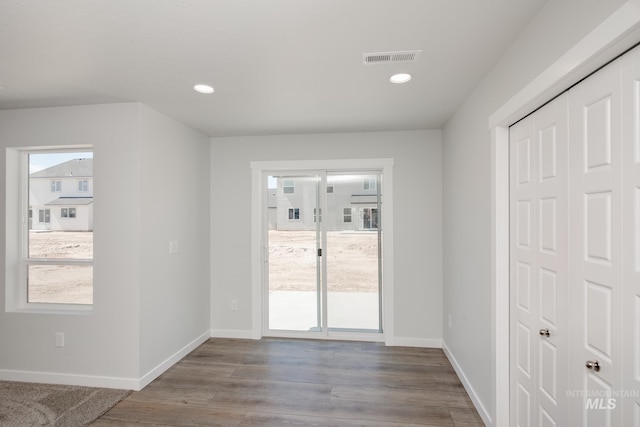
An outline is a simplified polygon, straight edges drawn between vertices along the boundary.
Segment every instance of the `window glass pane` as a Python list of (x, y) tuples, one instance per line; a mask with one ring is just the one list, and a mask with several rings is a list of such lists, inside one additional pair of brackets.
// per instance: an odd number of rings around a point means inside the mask
[(55, 231), (47, 232), (29, 231), (29, 258), (36, 258), (67, 259), (93, 259), (93, 233), (89, 232), (71, 232)]
[[(68, 259), (93, 259), (93, 194), (88, 190), (93, 187), (88, 182), (93, 179), (93, 152), (38, 152), (29, 154), (29, 178), (28, 182), (29, 208), (37, 211), (36, 217), (28, 223), (27, 254), (29, 258)], [(83, 197), (78, 197), (76, 190), (83, 190)]]
[(28, 299), (28, 303), (50, 303), (73, 304), (93, 304), (93, 267), (81, 265), (29, 265), (27, 273)]
[(36, 210), (24, 226), (26, 238), (23, 242), (26, 246), (26, 282), (20, 286), (26, 286), (27, 303), (75, 304), (93, 304), (93, 266), (89, 263), (93, 258), (93, 152), (58, 152), (42, 151), (28, 153), (28, 201), (22, 202), (28, 205), (29, 211)]

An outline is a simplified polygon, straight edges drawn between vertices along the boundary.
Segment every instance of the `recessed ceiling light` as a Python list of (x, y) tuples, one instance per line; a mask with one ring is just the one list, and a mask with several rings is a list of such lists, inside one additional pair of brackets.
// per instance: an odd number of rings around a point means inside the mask
[(395, 74), (390, 77), (390, 82), (398, 84), (403, 83), (405, 83), (411, 80), (412, 76), (410, 74), (404, 73), (397, 73), (399, 74)]
[(195, 91), (196, 91), (203, 94), (210, 94), (214, 92), (214, 88), (211, 86), (203, 84), (197, 84), (193, 87)]

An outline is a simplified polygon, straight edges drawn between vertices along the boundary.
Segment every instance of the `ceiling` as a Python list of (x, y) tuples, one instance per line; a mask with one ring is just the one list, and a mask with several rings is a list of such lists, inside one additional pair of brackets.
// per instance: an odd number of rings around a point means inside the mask
[[(8, 109), (139, 101), (211, 136), (253, 135), (441, 128), (546, 1), (539, 0), (0, 0), (0, 109)], [(406, 50), (423, 50), (418, 62), (363, 65), (362, 53)], [(406, 84), (391, 84), (388, 77), (395, 72), (409, 72), (414, 78)], [(197, 82), (213, 85), (216, 93), (208, 95), (197, 94), (192, 88)]]

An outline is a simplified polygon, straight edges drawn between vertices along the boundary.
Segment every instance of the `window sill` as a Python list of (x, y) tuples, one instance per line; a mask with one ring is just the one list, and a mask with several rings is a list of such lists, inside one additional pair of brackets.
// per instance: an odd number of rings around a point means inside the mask
[(93, 305), (67, 304), (62, 304), (32, 303), (27, 305), (10, 309), (7, 310), (7, 313), (26, 314), (44, 314), (67, 315), (91, 315), (93, 312)]

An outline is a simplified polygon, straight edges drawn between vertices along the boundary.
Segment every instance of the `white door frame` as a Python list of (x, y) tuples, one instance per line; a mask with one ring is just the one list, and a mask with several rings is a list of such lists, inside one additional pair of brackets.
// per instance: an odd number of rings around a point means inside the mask
[[(346, 159), (324, 160), (276, 161), (254, 161), (250, 163), (252, 174), (252, 216), (251, 223), (252, 253), (251, 257), (252, 273), (252, 338), (258, 339), (262, 338), (264, 317), (263, 308), (264, 295), (263, 276), (263, 269), (265, 257), (265, 249), (263, 245), (263, 233), (264, 221), (262, 208), (264, 201), (265, 194), (263, 182), (263, 171), (287, 171), (322, 170), (333, 171), (382, 170), (382, 182), (381, 195), (383, 202), (381, 206), (384, 225), (382, 231), (384, 240), (382, 258), (382, 294), (383, 338), (386, 345), (394, 345), (394, 291), (393, 280), (394, 276), (393, 239), (393, 159), (387, 158), (381, 159)], [(358, 339), (355, 335), (344, 334), (344, 339)], [(340, 335), (334, 334), (333, 339)]]
[(493, 427), (505, 427), (509, 425), (509, 212), (509, 126), (636, 44), (640, 41), (640, 0), (628, 0), (611, 15), (495, 112), (489, 119), (489, 128), (491, 132), (491, 238), (492, 344), (495, 353), (493, 382), (492, 386), (495, 417)]

